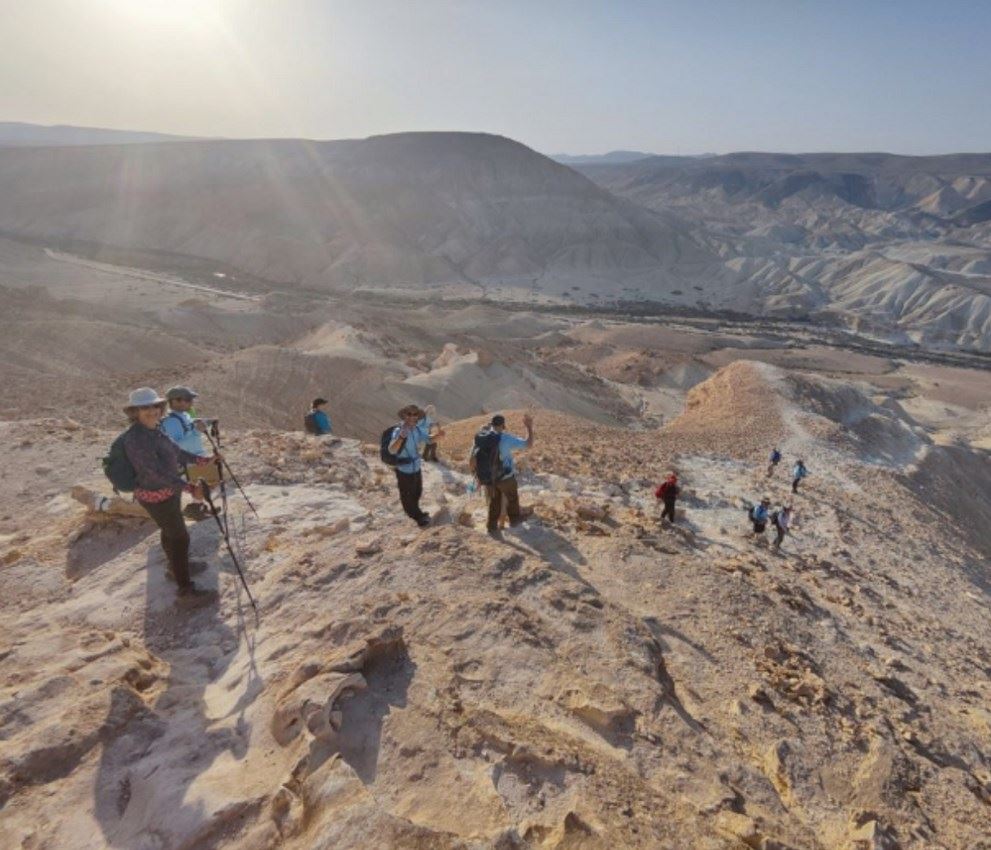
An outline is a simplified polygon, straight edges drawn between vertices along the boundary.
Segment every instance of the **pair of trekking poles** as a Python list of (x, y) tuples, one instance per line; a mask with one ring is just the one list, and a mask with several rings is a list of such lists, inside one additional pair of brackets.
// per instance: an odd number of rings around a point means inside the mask
[[(252, 595), (244, 573), (233, 548), (229, 533), (227, 492), (224, 471), (225, 470), (255, 516), (260, 520), (260, 516), (222, 454), (216, 461), (221, 496), (222, 516), (212, 497), (210, 485), (202, 477), (198, 481), (212, 516), (215, 520), (251, 604), (257, 615), (258, 609), (256, 602)], [(205, 433), (216, 455), (220, 455), (220, 434), (218, 421), (214, 419), (209, 428)]]

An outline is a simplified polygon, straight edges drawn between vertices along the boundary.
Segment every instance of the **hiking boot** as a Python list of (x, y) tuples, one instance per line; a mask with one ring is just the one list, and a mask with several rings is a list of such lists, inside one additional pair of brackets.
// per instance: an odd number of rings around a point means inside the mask
[[(190, 576), (195, 576), (203, 574), (208, 569), (208, 565), (205, 561), (199, 560), (190, 560), (188, 563), (189, 572)], [(175, 583), (176, 580), (174, 575), (168, 567), (165, 570), (165, 576), (166, 580)]]
[(183, 608), (196, 608), (216, 604), (219, 599), (219, 595), (216, 590), (199, 587), (191, 582), (190, 584), (179, 588), (177, 592), (177, 604)]
[(184, 517), (195, 521), (199, 521), (210, 517), (211, 515), (209, 508), (205, 504), (194, 502), (187, 505), (182, 512)]
[(490, 537), (496, 540), (503, 540), (503, 535), (501, 529), (497, 528), (488, 528), (487, 533)]
[(423, 513), (416, 521), (420, 528), (424, 528), (430, 526), (430, 518), (429, 514)]

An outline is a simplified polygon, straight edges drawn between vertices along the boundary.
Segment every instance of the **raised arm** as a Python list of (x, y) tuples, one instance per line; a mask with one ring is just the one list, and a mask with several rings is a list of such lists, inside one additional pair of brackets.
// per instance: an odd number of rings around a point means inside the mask
[(526, 427), (526, 448), (531, 448), (534, 443), (533, 418), (530, 414), (525, 414), (523, 418), (525, 429)]

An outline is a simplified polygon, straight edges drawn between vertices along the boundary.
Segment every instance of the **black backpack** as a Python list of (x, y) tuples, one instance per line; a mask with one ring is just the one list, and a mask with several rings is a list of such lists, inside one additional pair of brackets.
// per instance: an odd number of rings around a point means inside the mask
[(115, 492), (121, 493), (134, 491), (137, 485), (137, 474), (126, 454), (124, 447), (124, 438), (128, 431), (125, 431), (116, 438), (111, 445), (108, 454), (101, 460), (104, 473), (111, 483)]
[(316, 422), (315, 415), (315, 411), (311, 411), (304, 415), (304, 428), (305, 432), (314, 435), (319, 435), (319, 429)]
[(475, 474), (479, 482), (486, 485), (492, 485), (506, 474), (499, 455), (500, 433), (487, 426), (477, 433), (474, 439), (473, 456), (475, 460)]
[[(389, 451), (389, 446), (392, 442), (392, 436), (396, 426), (391, 426), (383, 431), (380, 440), (380, 458), (386, 465), (394, 467), (398, 465), (411, 462), (410, 458), (401, 457), (397, 454), (394, 454)], [(405, 437), (400, 446), (399, 451), (401, 452), (405, 445)]]

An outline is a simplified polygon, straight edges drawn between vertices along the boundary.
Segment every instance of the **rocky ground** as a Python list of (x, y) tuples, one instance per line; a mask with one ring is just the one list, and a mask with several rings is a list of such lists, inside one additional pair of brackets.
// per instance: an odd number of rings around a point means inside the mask
[[(225, 450), (260, 517), (230, 494), (231, 529), (259, 610), (253, 611), (212, 520), (191, 525), (194, 555), (208, 560), (207, 583), (221, 590), (220, 606), (180, 615), (151, 523), (88, 513), (67, 495), (71, 483), (104, 490), (95, 462), (113, 435), (64, 418), (2, 423), (0, 622), (0, 846), (24, 850), (342, 848), (609, 848), (962, 850), (987, 847), (991, 800), (991, 625), (986, 452), (936, 440), (896, 403), (848, 382), (792, 375), (759, 363), (734, 363), (691, 391), (684, 413), (660, 431), (626, 431), (536, 410), (537, 444), (521, 467), (522, 495), (534, 514), (498, 541), (484, 534), (484, 499), (468, 492), (461, 463), (481, 418), (452, 424), (440, 450), (452, 462), (428, 466), (425, 489), (435, 524), (422, 533), (399, 513), (392, 477), (370, 444), (274, 431), (231, 432)], [(746, 504), (767, 492), (778, 505), (791, 498), (787, 470), (799, 455), (812, 471), (795, 501), (800, 524), (779, 553), (747, 535)], [(651, 486), (672, 465), (685, 486), (677, 526), (661, 525)], [(786, 454), (782, 468), (768, 480), (763, 459), (772, 441)]]

